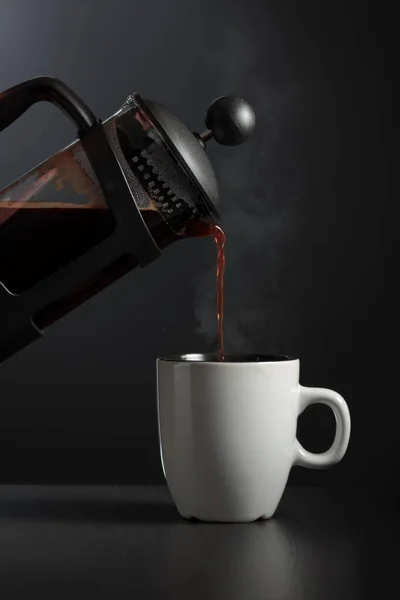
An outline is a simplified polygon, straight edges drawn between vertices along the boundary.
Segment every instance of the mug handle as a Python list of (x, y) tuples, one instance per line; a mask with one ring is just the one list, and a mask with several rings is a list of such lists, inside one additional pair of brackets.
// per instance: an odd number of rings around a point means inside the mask
[(351, 428), (351, 420), (349, 410), (347, 404), (342, 396), (334, 391), (322, 388), (311, 388), (299, 386), (299, 416), (310, 404), (321, 403), (330, 407), (334, 413), (336, 424), (335, 438), (330, 448), (325, 452), (318, 454), (307, 451), (296, 438), (295, 443), (295, 449), (293, 465), (316, 469), (322, 469), (327, 468), (337, 463), (343, 458), (348, 446)]

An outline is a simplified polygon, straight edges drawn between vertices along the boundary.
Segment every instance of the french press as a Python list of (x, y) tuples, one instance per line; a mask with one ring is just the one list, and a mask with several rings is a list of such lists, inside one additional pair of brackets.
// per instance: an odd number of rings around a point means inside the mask
[(60, 80), (40, 76), (17, 85), (0, 94), (0, 130), (5, 129), (37, 101), (50, 101), (70, 118), (78, 129), (78, 139), (0, 191), (0, 363), (42, 335), (45, 328), (134, 267), (146, 265), (159, 257), (163, 248), (182, 237), (189, 222), (195, 219), (214, 221), (218, 219), (218, 188), (215, 175), (205, 150), (205, 142), (212, 137), (225, 146), (244, 142), (254, 129), (255, 117), (251, 106), (241, 98), (230, 96), (219, 98), (212, 103), (206, 115), (206, 131), (201, 134), (193, 133), (164, 106), (135, 94), (131, 95), (115, 114), (102, 123), (75, 93)]

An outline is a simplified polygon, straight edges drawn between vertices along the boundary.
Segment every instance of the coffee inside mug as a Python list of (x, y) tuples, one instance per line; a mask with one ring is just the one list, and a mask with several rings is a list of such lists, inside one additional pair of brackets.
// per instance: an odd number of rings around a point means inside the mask
[(221, 364), (226, 363), (250, 363), (259, 362), (263, 363), (272, 362), (279, 362), (295, 360), (295, 358), (284, 355), (274, 355), (252, 354), (225, 355), (222, 362), (217, 354), (190, 353), (190, 354), (175, 355), (161, 358), (161, 360), (180, 362), (217, 362)]

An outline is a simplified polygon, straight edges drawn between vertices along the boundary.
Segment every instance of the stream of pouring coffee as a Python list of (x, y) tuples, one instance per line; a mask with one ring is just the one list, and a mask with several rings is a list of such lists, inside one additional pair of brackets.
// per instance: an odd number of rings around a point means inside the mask
[(224, 313), (224, 279), (225, 257), (225, 245), (226, 237), (225, 233), (221, 227), (213, 223), (207, 223), (199, 220), (191, 222), (186, 231), (187, 237), (213, 237), (217, 245), (218, 250), (216, 275), (217, 277), (217, 311), (218, 333), (218, 360), (223, 362), (224, 358), (223, 321)]

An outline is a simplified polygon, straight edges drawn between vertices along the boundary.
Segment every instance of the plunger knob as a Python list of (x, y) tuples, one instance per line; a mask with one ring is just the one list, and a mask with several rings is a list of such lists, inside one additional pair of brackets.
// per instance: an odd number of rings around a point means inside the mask
[(256, 120), (254, 111), (250, 104), (240, 97), (234, 96), (225, 96), (216, 99), (210, 106), (207, 111), (205, 123), (208, 129), (199, 136), (203, 143), (213, 137), (219, 144), (230, 146), (238, 145), (246, 141), (254, 131)]

